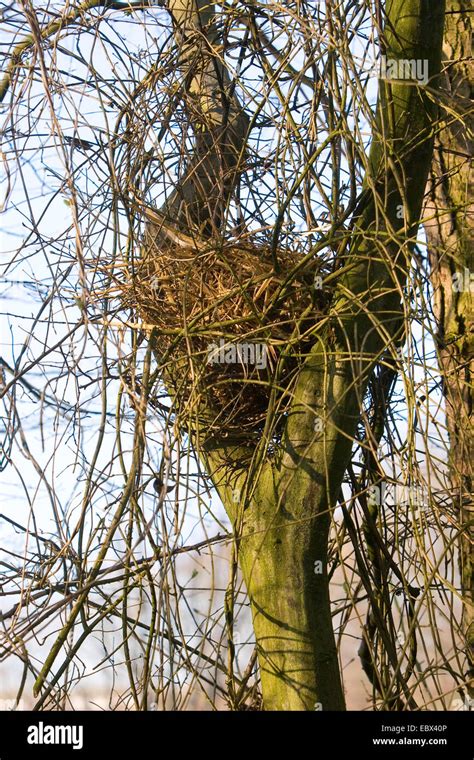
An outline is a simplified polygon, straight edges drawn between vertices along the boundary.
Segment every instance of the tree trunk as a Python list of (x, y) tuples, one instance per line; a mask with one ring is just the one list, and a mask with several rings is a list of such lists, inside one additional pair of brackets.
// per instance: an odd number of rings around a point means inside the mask
[(473, 157), (474, 135), (474, 67), (472, 61), (472, 6), (470, 0), (448, 0), (443, 50), (444, 68), (442, 80), (443, 128), (437, 137), (433, 162), (428, 183), (428, 198), (425, 209), (425, 223), (431, 266), (431, 277), (434, 294), (434, 311), (438, 326), (438, 352), (445, 397), (447, 426), (450, 444), (450, 475), (454, 508), (459, 515), (460, 533), (460, 572), (463, 603), (463, 633), (465, 640), (467, 663), (466, 684), (474, 696), (474, 588), (473, 459), (474, 455), (473, 434), (474, 320), (472, 293), (474, 289), (474, 172)]
[[(374, 362), (399, 330), (401, 311), (399, 287), (403, 282), (410, 254), (409, 242), (416, 233), (432, 152), (432, 132), (437, 113), (433, 97), (414, 83), (381, 82), (375, 130), (363, 194), (355, 217), (351, 244), (344, 263), (350, 268), (338, 285), (330, 316), (319, 331), (298, 378), (281, 445), (272, 457), (266, 453), (264, 440), (250, 447), (207, 438), (205, 429), (196, 431), (195, 445), (223, 501), (234, 527), (239, 560), (250, 599), (259, 659), (265, 710), (343, 710), (344, 698), (333, 631), (326, 564), (330, 520), (350, 455), (365, 388)], [(202, 0), (171, 0), (170, 4), (177, 27), (176, 36), (182, 48), (183, 75), (191, 81), (192, 96), (202, 117), (190, 165), (172, 201), (161, 211), (182, 224), (196, 224), (209, 235), (219, 230), (223, 211), (238, 174), (243, 151), (241, 137), (247, 123), (215, 46), (218, 36), (211, 19), (214, 8)], [(386, 57), (429, 60), (430, 87), (435, 89), (440, 63), (444, 2), (429, 0), (387, 0), (384, 42)], [(198, 46), (199, 76), (190, 69), (193, 45)], [(398, 213), (401, 203), (405, 208), (404, 221)], [(203, 30), (213, 44), (203, 43)]]

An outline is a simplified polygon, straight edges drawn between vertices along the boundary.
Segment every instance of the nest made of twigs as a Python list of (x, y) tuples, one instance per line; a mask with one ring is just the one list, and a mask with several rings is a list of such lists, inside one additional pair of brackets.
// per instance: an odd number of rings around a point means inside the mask
[(144, 240), (141, 260), (136, 266), (125, 292), (126, 304), (134, 306), (148, 329), (153, 328), (153, 345), (162, 367), (164, 379), (180, 410), (204, 416), (211, 431), (231, 435), (260, 430), (265, 420), (270, 399), (278, 406), (281, 418), (289, 399), (288, 391), (298, 367), (311, 342), (308, 332), (326, 306), (327, 294), (314, 288), (315, 262), (309, 262), (301, 269), (301, 255), (280, 249), (274, 258), (270, 246), (240, 241), (200, 241), (199, 245), (179, 245), (149, 231)]

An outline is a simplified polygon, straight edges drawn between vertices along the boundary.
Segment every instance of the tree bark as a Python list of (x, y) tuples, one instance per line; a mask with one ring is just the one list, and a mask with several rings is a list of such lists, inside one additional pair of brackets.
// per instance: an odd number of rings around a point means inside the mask
[(470, 0), (448, 0), (443, 49), (442, 101), (444, 105), (442, 128), (436, 139), (434, 156), (428, 183), (428, 197), (425, 209), (425, 223), (431, 267), (431, 278), (434, 296), (433, 309), (438, 325), (438, 352), (445, 398), (447, 427), (450, 445), (450, 471), (453, 505), (459, 517), (460, 573), (463, 604), (463, 620), (462, 624), (467, 662), (466, 684), (474, 697), (474, 583), (473, 460), (474, 456), (473, 435), (474, 318), (472, 293), (474, 289), (474, 169), (473, 158), (474, 136), (474, 66), (472, 60), (472, 6)]

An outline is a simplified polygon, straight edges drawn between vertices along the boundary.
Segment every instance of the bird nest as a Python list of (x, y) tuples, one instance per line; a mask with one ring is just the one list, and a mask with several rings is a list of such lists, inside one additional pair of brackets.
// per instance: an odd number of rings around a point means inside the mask
[(208, 432), (240, 437), (263, 429), (270, 401), (279, 419), (283, 418), (291, 396), (291, 387), (300, 363), (311, 344), (311, 329), (326, 305), (324, 292), (314, 288), (315, 261), (301, 265), (302, 256), (289, 251), (277, 251), (278, 272), (270, 246), (248, 242), (216, 241), (182, 244), (171, 242), (149, 227), (145, 235), (141, 260), (135, 267), (124, 294), (127, 305), (134, 307), (148, 330), (152, 331), (153, 347), (161, 366), (162, 376), (180, 414), (193, 414), (205, 421)]

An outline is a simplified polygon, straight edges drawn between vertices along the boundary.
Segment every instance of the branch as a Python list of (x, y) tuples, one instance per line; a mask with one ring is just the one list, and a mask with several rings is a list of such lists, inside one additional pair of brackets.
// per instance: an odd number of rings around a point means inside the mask
[[(106, 10), (121, 10), (128, 12), (135, 10), (144, 10), (150, 7), (164, 7), (166, 0), (137, 0), (137, 2), (121, 2), (117, 0), (86, 0), (71, 11), (45, 26), (40, 33), (42, 40), (47, 40), (57, 32), (61, 31), (81, 20), (87, 11), (102, 7)], [(35, 38), (32, 34), (26, 36), (16, 45), (11, 54), (9, 63), (0, 83), (0, 103), (3, 101), (10, 87), (16, 69), (21, 65), (23, 54), (35, 47)]]
[(230, 75), (223, 57), (220, 33), (214, 21), (216, 7), (207, 0), (169, 0), (168, 6), (175, 24), (175, 38), (180, 48), (180, 66), (185, 82), (183, 101), (188, 115), (188, 120), (194, 132), (194, 148), (184, 176), (175, 191), (162, 210), (173, 222), (188, 230), (197, 227), (201, 234), (208, 236), (218, 232), (224, 219), (226, 209), (238, 178), (244, 156), (249, 123), (242, 106), (235, 93), (235, 83)]
[[(400, 297), (410, 261), (411, 246), (418, 228), (425, 186), (433, 150), (433, 134), (438, 112), (436, 101), (440, 68), (444, 17), (444, 0), (389, 0), (386, 4), (387, 19), (383, 36), (383, 45), (387, 59), (428, 60), (429, 83), (424, 87), (411, 81), (380, 81), (368, 172), (364, 182), (363, 199), (356, 213), (352, 239), (346, 262), (347, 270), (338, 283), (330, 323), (313, 349), (300, 375), (286, 433), (286, 446), (290, 462), (309, 455), (313, 465), (307, 475), (326, 482), (325, 472), (331, 473), (331, 502), (335, 500), (351, 445), (368, 377), (381, 352), (399, 333), (403, 320), (403, 311)], [(323, 434), (317, 438), (314, 425), (317, 417), (322, 420)]]

